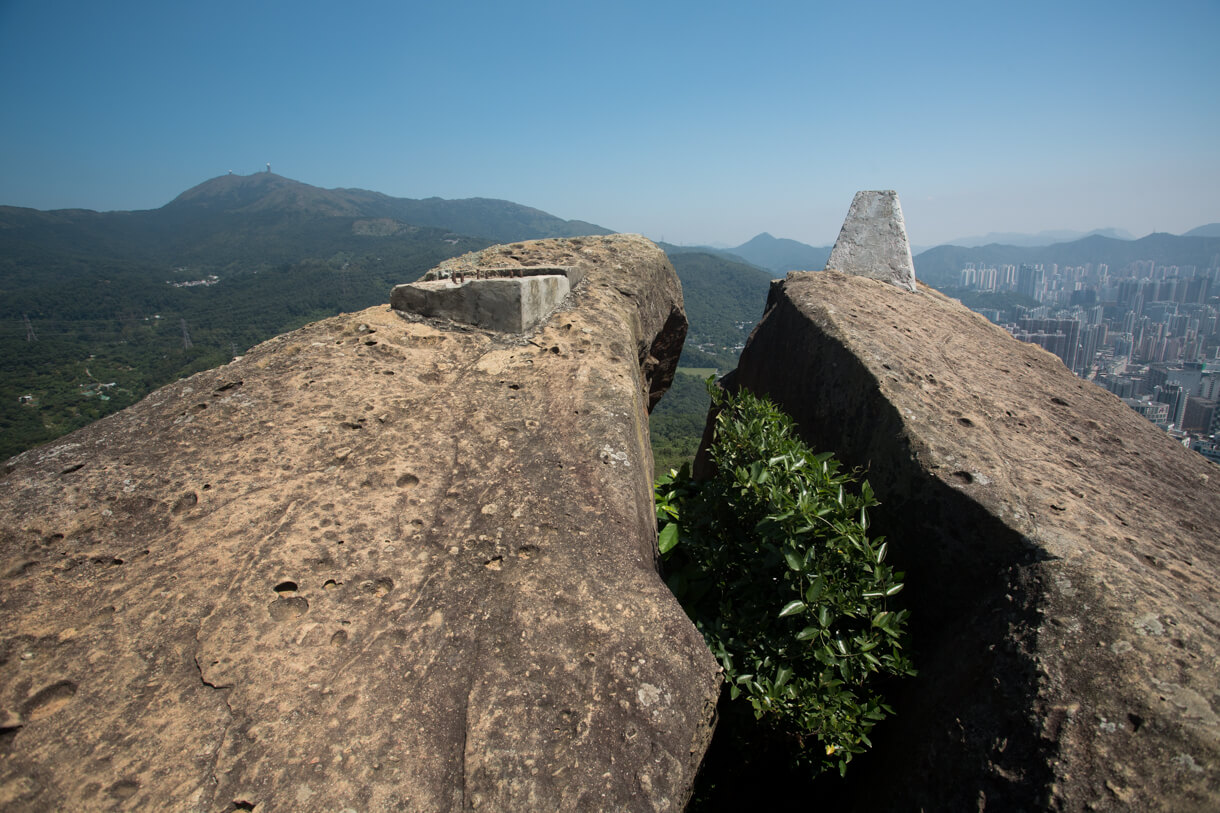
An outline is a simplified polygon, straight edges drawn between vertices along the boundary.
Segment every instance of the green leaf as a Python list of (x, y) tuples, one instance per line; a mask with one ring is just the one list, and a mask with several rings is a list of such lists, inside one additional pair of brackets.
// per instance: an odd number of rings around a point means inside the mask
[(789, 568), (794, 571), (801, 571), (804, 566), (804, 557), (800, 555), (796, 550), (788, 549), (784, 551), (784, 556)]
[(799, 600), (794, 600), (787, 603), (780, 612), (778, 617), (781, 618), (802, 613), (807, 609), (806, 603)]
[(658, 539), (658, 551), (663, 555), (667, 553), (677, 545), (679, 540), (678, 526), (675, 522), (665, 526), (660, 533)]
[(806, 591), (805, 596), (806, 603), (812, 604), (816, 602), (822, 594), (825, 588), (825, 579), (820, 575), (815, 578), (810, 586)]

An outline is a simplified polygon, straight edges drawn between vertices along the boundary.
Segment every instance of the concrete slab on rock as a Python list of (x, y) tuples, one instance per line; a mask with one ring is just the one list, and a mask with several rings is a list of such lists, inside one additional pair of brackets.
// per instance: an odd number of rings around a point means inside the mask
[(551, 274), (483, 279), (474, 277), (457, 283), (450, 279), (417, 282), (395, 286), (391, 291), (390, 306), (396, 310), (415, 313), (423, 316), (444, 318), (457, 322), (509, 333), (522, 333), (533, 328), (552, 313), (570, 292), (568, 276)]
[(611, 236), (545, 241), (488, 249), (465, 263), (574, 265), (588, 273), (570, 301), (526, 341), (521, 337), (406, 320), (384, 306), (327, 319), (262, 344), (234, 363), (167, 386), (127, 410), (4, 463), (0, 478), (0, 807), (9, 810), (608, 810), (681, 811), (710, 736), (720, 678), (707, 646), (657, 574), (647, 414), (673, 376), (686, 326), (678, 280), (661, 250), (640, 237)]

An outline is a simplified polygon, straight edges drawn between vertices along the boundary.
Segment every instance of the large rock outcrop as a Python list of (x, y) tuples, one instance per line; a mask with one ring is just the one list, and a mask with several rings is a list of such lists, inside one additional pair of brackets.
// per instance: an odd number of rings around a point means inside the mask
[(840, 802), (854, 809), (939, 810), (1220, 810), (1220, 555), (1215, 524), (1220, 514), (1220, 469), (1171, 440), (1114, 396), (1072, 375), (1052, 354), (1018, 341), (961, 305), (925, 287), (911, 293), (883, 282), (827, 271), (794, 273), (774, 284), (765, 316), (748, 343), (728, 384), (769, 395), (794, 416), (810, 443), (866, 470), (881, 503), (873, 528), (889, 536), (892, 560), (905, 569), (918, 678), (896, 689), (897, 717), (875, 730), (876, 752), (854, 764)]
[(662, 252), (640, 237), (616, 236), (513, 244), (450, 262), (453, 267), (561, 265), (585, 270), (584, 281), (535, 333), (515, 335), (402, 316), (384, 307), (324, 320), (263, 344), (238, 361), (163, 388), (128, 410), (7, 462), (0, 476), (0, 618), (0, 806), (5, 809), (310, 810), (680, 810), (709, 738), (719, 681), (713, 657), (657, 575), (646, 407), (669, 385), (686, 327), (678, 281)]

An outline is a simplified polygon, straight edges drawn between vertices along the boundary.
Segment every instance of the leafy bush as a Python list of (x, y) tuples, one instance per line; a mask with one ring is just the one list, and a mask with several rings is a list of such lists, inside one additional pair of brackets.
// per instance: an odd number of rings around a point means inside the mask
[(885, 564), (886, 544), (883, 538), (869, 539), (867, 509), (877, 504), (868, 482), (860, 484), (828, 454), (815, 454), (797, 437), (793, 422), (774, 405), (747, 392), (726, 395), (708, 383), (718, 411), (710, 454), (716, 472), (710, 480), (694, 482), (686, 466), (658, 480), (656, 491), (660, 549), (665, 559), (669, 582), (724, 669), (730, 702), (748, 703), (757, 722), (786, 743), (797, 765), (816, 774), (832, 766), (843, 772), (853, 756), (870, 747), (869, 730), (891, 712), (874, 687), (880, 678), (915, 673), (902, 651), (907, 611), (890, 609), (888, 600), (902, 589), (901, 575)]

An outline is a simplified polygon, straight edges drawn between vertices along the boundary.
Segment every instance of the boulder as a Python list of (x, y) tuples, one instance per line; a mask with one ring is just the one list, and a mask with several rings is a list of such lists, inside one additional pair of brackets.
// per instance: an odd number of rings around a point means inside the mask
[(894, 688), (897, 716), (874, 730), (875, 752), (854, 763), (838, 804), (861, 810), (1054, 809), (1220, 810), (1220, 556), (1215, 527), (1220, 511), (1220, 468), (1176, 443), (1109, 393), (1072, 375), (1054, 355), (1014, 338), (956, 302), (922, 286), (914, 294), (882, 281), (830, 272), (794, 273), (774, 284), (765, 313), (727, 384), (770, 396), (796, 419), (808, 443), (864, 470), (882, 504), (873, 514), (875, 532), (889, 536), (892, 561), (906, 571), (905, 603), (912, 611), (913, 657), (920, 676)]
[(657, 574), (647, 410), (673, 376), (686, 326), (678, 280), (661, 251), (638, 236), (548, 240), (490, 249), (462, 260), (470, 266), (559, 265), (583, 269), (585, 279), (544, 323), (520, 336), (399, 314), (384, 306), (327, 319), (264, 343), (233, 363), (162, 388), (127, 410), (6, 462), (0, 475), (0, 807), (5, 809), (310, 810), (682, 810), (711, 731), (719, 680), (714, 659)]

